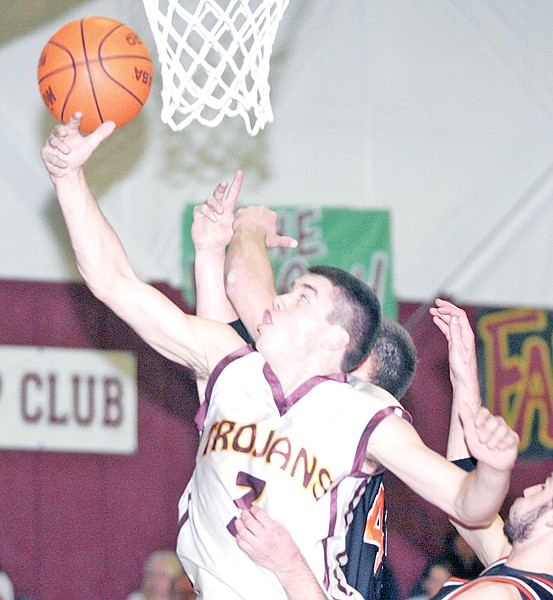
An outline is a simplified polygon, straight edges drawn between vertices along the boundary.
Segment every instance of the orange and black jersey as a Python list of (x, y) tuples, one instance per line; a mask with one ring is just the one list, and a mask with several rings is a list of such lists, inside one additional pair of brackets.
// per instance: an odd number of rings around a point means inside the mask
[(452, 600), (456, 598), (466, 590), (486, 581), (506, 584), (517, 588), (523, 600), (553, 600), (553, 575), (536, 573), (510, 568), (505, 563), (507, 559), (505, 558), (494, 563), (480, 574), (476, 579), (469, 581), (455, 578), (451, 578), (431, 600)]

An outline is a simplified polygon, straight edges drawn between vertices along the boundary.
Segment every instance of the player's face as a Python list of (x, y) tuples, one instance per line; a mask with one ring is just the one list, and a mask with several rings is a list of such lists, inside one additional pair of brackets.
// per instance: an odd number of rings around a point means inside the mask
[(275, 298), (272, 309), (265, 311), (262, 323), (258, 326), (259, 336), (257, 343), (257, 347), (262, 353), (266, 350), (283, 352), (290, 355), (296, 351), (305, 353), (314, 351), (320, 345), (320, 341), (331, 326), (327, 318), (334, 308), (334, 288), (331, 282), (323, 276), (308, 273), (297, 280), (289, 293), (280, 295)]
[(553, 472), (543, 484), (535, 485), (525, 489), (522, 497), (517, 498), (511, 507), (506, 525), (506, 534), (510, 537), (512, 542), (526, 540), (530, 535), (536, 523), (544, 514), (553, 515)]
[(430, 570), (422, 585), (429, 598), (433, 597), (442, 587), (451, 576), (452, 574), (445, 566), (439, 565), (433, 565)]
[(152, 562), (145, 571), (144, 586), (153, 597), (169, 596), (174, 576), (170, 568), (163, 560), (159, 559)]
[(525, 489), (523, 492), (523, 497), (517, 500), (518, 501), (524, 502), (529, 505), (538, 505), (548, 500), (553, 499), (553, 473), (551, 473), (544, 483), (535, 485)]

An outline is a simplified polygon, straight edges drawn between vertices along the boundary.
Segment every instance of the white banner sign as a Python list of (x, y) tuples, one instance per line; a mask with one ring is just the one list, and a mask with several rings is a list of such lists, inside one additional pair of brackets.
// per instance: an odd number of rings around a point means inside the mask
[(132, 353), (123, 351), (15, 346), (0, 346), (0, 448), (100, 453), (130, 454), (137, 450), (137, 371), (136, 358)]

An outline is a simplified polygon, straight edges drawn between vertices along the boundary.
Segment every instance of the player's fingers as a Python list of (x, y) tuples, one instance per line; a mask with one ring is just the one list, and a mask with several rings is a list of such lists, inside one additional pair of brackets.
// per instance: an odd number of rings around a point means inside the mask
[[(240, 519), (235, 520), (236, 531), (235, 538), (239, 546), (244, 550), (249, 553), (253, 548), (253, 542), (255, 541), (255, 537), (251, 532), (244, 524)], [(245, 549), (249, 547), (249, 550)]]
[(495, 448), (499, 449), (503, 446), (507, 428), (496, 421), (496, 425), (494, 429), (488, 428), (486, 432), (486, 439), (485, 441), (486, 445), (490, 450)]
[(276, 235), (271, 237), (267, 239), (267, 246), (271, 248), (297, 248), (298, 244), (297, 240), (291, 237), (287, 236), (282, 236)]
[(448, 323), (451, 317), (451, 315), (450, 314), (432, 306), (429, 310), (430, 314), (434, 317), (442, 319), (444, 322)]
[(254, 550), (253, 546), (246, 540), (244, 538), (240, 536), (236, 536), (235, 538), (239, 547), (240, 548), (250, 556), (251, 556)]
[(496, 445), (497, 449), (501, 451), (508, 450), (516, 446), (518, 446), (519, 442), (519, 436), (515, 432), (511, 430), (506, 434), (501, 439), (497, 441)]
[(242, 535), (246, 530), (247, 532), (247, 528), (243, 520), (242, 515), (234, 521), (235, 526), (237, 531), (239, 535)]
[(451, 314), (457, 313), (464, 312), (463, 310), (451, 302), (441, 298), (435, 298), (435, 304), (437, 308), (444, 311), (448, 311)]
[(494, 419), (496, 423), (496, 426), (494, 431), (490, 433), (489, 439), (487, 444), (489, 448), (507, 449), (513, 446), (517, 441), (517, 434), (513, 431), (511, 429), (503, 418), (497, 415)]
[(259, 521), (258, 521), (254, 515), (252, 515), (251, 511), (247, 509), (241, 510), (240, 520), (247, 529), (251, 532), (255, 532), (259, 529), (260, 525)]
[(436, 315), (437, 316), (433, 316), (433, 321), (435, 324), (446, 338), (449, 342), (450, 333), (449, 328), (447, 324), (441, 317)]
[(223, 201), (225, 192), (228, 186), (228, 182), (224, 181), (218, 184), (213, 193), (213, 195), (208, 201), (212, 200), (216, 203), (220, 203)]
[(501, 434), (496, 432), (501, 428), (501, 418), (496, 417), (489, 412), (485, 407), (480, 407), (475, 416), (475, 425), (477, 434), (479, 441), (492, 449), (498, 438)]
[(49, 142), (58, 139), (66, 137), (68, 134), (68, 126), (64, 124), (60, 124), (56, 126), (55, 126), (52, 131), (48, 139)]
[(476, 427), (481, 428), (485, 428), (486, 424), (493, 422), (493, 416), (487, 408), (482, 405), (475, 414), (474, 418)]
[(436, 307), (432, 307), (433, 309), (441, 314), (447, 314), (451, 316), (456, 315), (461, 319), (466, 318), (466, 312), (462, 309), (450, 302), (439, 298), (435, 300)]
[(61, 125), (56, 127), (48, 138), (46, 145), (64, 154), (69, 154), (71, 151), (71, 147), (66, 143), (65, 139), (68, 133), (66, 125)]
[(511, 429), (509, 435), (505, 438), (504, 443), (504, 448), (507, 449), (511, 448), (518, 447), (520, 442), (520, 436), (515, 431)]
[(445, 308), (437, 307), (430, 307), (429, 310), (430, 314), (441, 319), (446, 322), (449, 322), (453, 313), (449, 309)]
[(44, 161), (48, 164), (54, 167), (61, 169), (65, 169), (69, 163), (63, 158), (56, 154), (51, 153), (43, 156)]
[(272, 520), (264, 509), (254, 504), (250, 509), (250, 513), (262, 526), (266, 526), (272, 524)]
[(218, 194), (214, 191), (214, 195), (207, 199), (203, 204), (215, 215), (220, 215), (224, 213), (224, 208), (222, 205), (224, 194), (224, 189), (223, 192)]
[(67, 127), (69, 130), (78, 131), (79, 128), (82, 120), (83, 115), (82, 112), (75, 112), (70, 118), (68, 122), (67, 123)]
[(461, 330), (458, 315), (453, 315), (449, 321), (449, 331), (451, 338), (453, 344), (459, 343), (461, 340)]
[(193, 210), (193, 215), (194, 219), (204, 217), (213, 222), (217, 222), (217, 216), (212, 208), (205, 202), (195, 206)]
[(225, 202), (227, 203), (227, 210), (234, 212), (235, 206), (240, 193), (243, 180), (243, 172), (240, 170), (238, 170), (229, 189)]
[(111, 121), (105, 121), (98, 127), (87, 137), (87, 141), (94, 149), (98, 147), (100, 143), (112, 134), (116, 127), (115, 122)]

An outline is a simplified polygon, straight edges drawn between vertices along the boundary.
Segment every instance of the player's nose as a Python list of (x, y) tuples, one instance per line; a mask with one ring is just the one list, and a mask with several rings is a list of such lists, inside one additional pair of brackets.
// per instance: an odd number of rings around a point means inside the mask
[(276, 310), (281, 311), (286, 307), (289, 296), (289, 294), (281, 294), (277, 296), (276, 296), (273, 302), (273, 306)]

